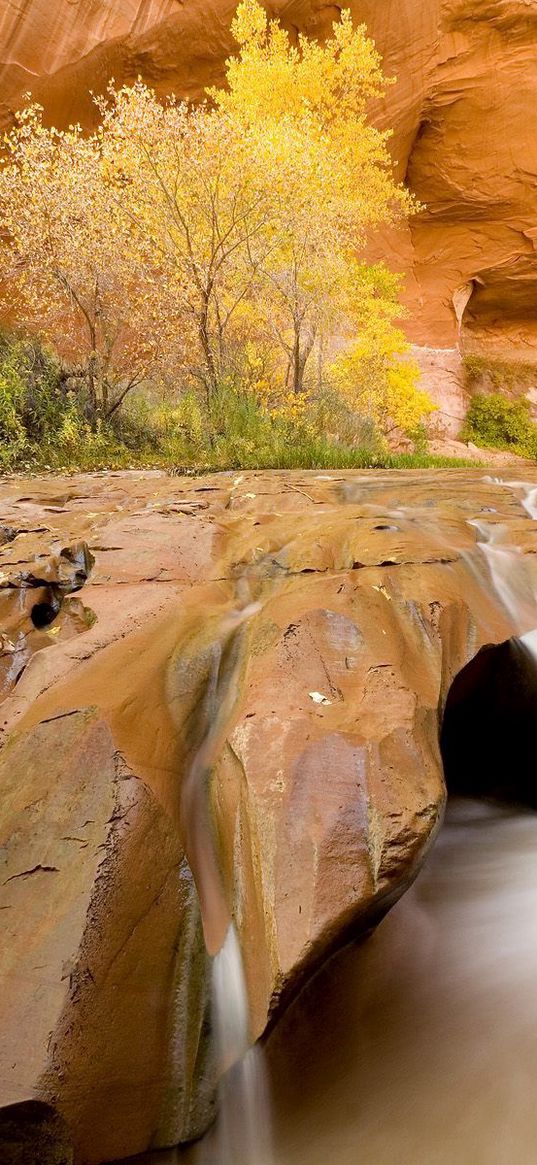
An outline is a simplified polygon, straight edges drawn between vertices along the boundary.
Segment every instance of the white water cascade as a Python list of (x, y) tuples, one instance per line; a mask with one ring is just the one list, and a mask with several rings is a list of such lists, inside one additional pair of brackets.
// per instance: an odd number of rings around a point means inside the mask
[(210, 809), (211, 774), (218, 759), (235, 704), (240, 672), (240, 642), (249, 621), (260, 611), (260, 604), (252, 599), (248, 578), (244, 577), (237, 582), (235, 607), (225, 613), (215, 628), (216, 633), (210, 652), (210, 670), (203, 699), (198, 706), (199, 743), (183, 780), (181, 803), (181, 812), (188, 841), (187, 851), (199, 895), (206, 948), (212, 959), (211, 984), (212, 1023), (215, 1045), (218, 1086), (218, 1109), (216, 1123), (194, 1155), (203, 1165), (271, 1165), (271, 1127), (269, 1094), (262, 1050), (251, 1042), (248, 996), (240, 944), (224, 888)]
[(240, 948), (235, 928), (231, 924), (223, 946), (213, 960), (212, 987), (220, 1078), (219, 1089), (219, 1112), (214, 1138), (209, 1138), (203, 1159), (206, 1165), (269, 1165), (272, 1159), (270, 1101), (263, 1052), (257, 1045), (250, 1046), (249, 1029), (248, 1000)]
[[(472, 518), (468, 523), (477, 531), (477, 541), (487, 563), (495, 591), (513, 627), (513, 631), (532, 651), (537, 648), (537, 620), (537, 580), (533, 566), (532, 556), (522, 554), (520, 548), (506, 541), (506, 525), (500, 522)], [(485, 481), (501, 485), (522, 494), (520, 501), (529, 518), (537, 521), (537, 488), (527, 483), (487, 477)]]
[[(495, 591), (515, 628), (519, 627), (523, 610), (527, 606), (531, 608), (533, 596), (527, 580), (526, 564), (522, 558), (519, 548), (504, 543), (505, 529), (501, 524), (486, 522), (479, 519), (472, 519), (467, 523), (474, 527), (477, 533), (477, 542), (487, 562)], [(521, 561), (517, 562), (518, 557)]]

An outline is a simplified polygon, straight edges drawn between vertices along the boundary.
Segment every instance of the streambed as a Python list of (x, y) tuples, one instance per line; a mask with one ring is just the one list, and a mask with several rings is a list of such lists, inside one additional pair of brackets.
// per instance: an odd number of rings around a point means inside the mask
[(290, 1165), (366, 1165), (527, 1165), (535, 1160), (537, 1133), (535, 1078), (537, 1059), (537, 816), (463, 800), (450, 803), (442, 832), (417, 881), (365, 944), (345, 949), (324, 968), (278, 1025), (267, 1045), (275, 1102), (277, 1161)]
[[(366, 942), (348, 946), (326, 965), (276, 1025), (266, 1044), (274, 1112), (274, 1165), (463, 1165), (529, 1165), (534, 1162), (537, 1133), (535, 1078), (537, 1059), (537, 814), (462, 799), (450, 801), (442, 830), (417, 881)], [(217, 1138), (212, 1134), (186, 1152), (145, 1156), (143, 1165), (222, 1165)]]
[[(1, 896), (9, 935), (1, 1064), (4, 1106), (23, 1104), (27, 1096), (53, 1096), (78, 1160), (108, 1161), (197, 1136), (209, 1121), (212, 1043), (206, 1017), (207, 983), (196, 895), (200, 896), (209, 951), (223, 950), (224, 924), (213, 938), (213, 895), (205, 894), (207, 819), (198, 848), (184, 801), (193, 773), (210, 779), (226, 913), (235, 920), (250, 998), (251, 1033), (264, 1032), (270, 999), (327, 958), (327, 934), (341, 944), (385, 892), (404, 892), (438, 823), (444, 791), (436, 737), (446, 698), (464, 679), (467, 734), (448, 719), (449, 789), (475, 744), (468, 770), (486, 781), (461, 783), (460, 792), (513, 794), (512, 773), (525, 772), (533, 789), (535, 703), (513, 682), (511, 635), (532, 655), (537, 580), (535, 480), (496, 481), (467, 473), (238, 474), (180, 481), (157, 474), (5, 483), (4, 600), (12, 620), (4, 647), (8, 679), (1, 726), (15, 738), (3, 755), (4, 830), (11, 840)], [(428, 962), (418, 939), (425, 905), (411, 894), (368, 944), (330, 965), (267, 1040), (275, 1103), (275, 1161), (287, 1162), (336, 1151), (363, 1161), (417, 1159), (456, 1162), (458, 1152), (480, 1153), (466, 1127), (473, 1112), (490, 1136), (484, 1159), (525, 1160), (513, 1138), (531, 1118), (531, 1065), (522, 1087), (503, 1092), (504, 1048), (515, 1047), (506, 1081), (518, 1080), (535, 1023), (513, 937), (492, 932), (479, 961), (461, 939), (480, 937), (483, 905), (498, 922), (513, 875), (496, 829), (491, 840), (491, 867), (478, 901), (464, 899), (477, 874), (467, 865), (474, 833), (463, 834), (449, 883), (466, 925), (457, 919), (458, 963), (433, 936), (450, 931), (451, 915), (436, 893), (425, 914)], [(83, 541), (93, 561), (79, 600), (91, 615), (74, 626), (63, 599), (44, 593)], [(480, 1012), (484, 1007), (504, 1024), (497, 1049)], [(510, 912), (526, 940), (532, 902)], [(210, 1136), (195, 1153), (225, 1165)], [(42, 628), (35, 619), (44, 602), (55, 619)], [(498, 991), (488, 980), (504, 948)], [(26, 1137), (26, 1108), (9, 1117)], [(459, 990), (460, 966), (473, 984), (467, 998)], [(527, 892), (535, 882), (528, 869), (518, 879)], [(505, 1111), (521, 1098), (522, 1117)], [(462, 1123), (461, 1148), (449, 1141)], [(469, 1042), (457, 1048), (458, 1023)], [(502, 781), (490, 783), (494, 761)]]

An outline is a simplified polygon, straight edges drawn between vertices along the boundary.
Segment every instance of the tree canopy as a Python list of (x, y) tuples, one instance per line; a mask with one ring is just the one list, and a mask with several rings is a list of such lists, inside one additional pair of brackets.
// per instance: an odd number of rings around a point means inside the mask
[(324, 387), (339, 394), (346, 407), (369, 416), (386, 432), (395, 425), (411, 430), (431, 405), (416, 387), (417, 374), (396, 321), (401, 315), (398, 280), (381, 264), (368, 264), (365, 249), (372, 230), (413, 213), (413, 199), (394, 179), (385, 134), (369, 118), (370, 101), (383, 93), (386, 85), (378, 53), (363, 27), (354, 27), (346, 10), (325, 45), (301, 36), (295, 45), (277, 21), (270, 20), (258, 0), (241, 0), (232, 27), (238, 51), (227, 61), (224, 87), (208, 90), (205, 101), (196, 107), (172, 98), (162, 102), (144, 82), (110, 90), (98, 102), (102, 117), (99, 131), (87, 137), (77, 125), (64, 132), (45, 127), (38, 105), (22, 111), (7, 138), (0, 173), (1, 244), (6, 296), (15, 297), (20, 321), (50, 341), (80, 379), (94, 414), (112, 416), (131, 389), (144, 380), (172, 385), (180, 392), (196, 386), (209, 402), (222, 384), (237, 383), (254, 393), (266, 408), (300, 413)]

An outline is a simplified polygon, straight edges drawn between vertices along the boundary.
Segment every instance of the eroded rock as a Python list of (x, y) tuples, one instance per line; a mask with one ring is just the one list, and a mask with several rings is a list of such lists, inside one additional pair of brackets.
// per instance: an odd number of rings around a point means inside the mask
[[(336, 946), (373, 924), (412, 881), (439, 824), (445, 797), (438, 743), (439, 719), (452, 679), (486, 642), (499, 642), (534, 625), (537, 527), (526, 508), (537, 476), (524, 470), (519, 484), (485, 480), (477, 470), (414, 473), (246, 473), (185, 480), (156, 473), (82, 476), (69, 480), (69, 498), (58, 481), (3, 483), (5, 521), (19, 529), (25, 517), (31, 562), (57, 539), (64, 545), (84, 537), (96, 562), (82, 594), (96, 616), (92, 627), (33, 655), (1, 706), (1, 833), (5, 858), (1, 919), (9, 934), (4, 952), (2, 1104), (42, 1100), (68, 1122), (79, 1163), (94, 1163), (197, 1135), (210, 1119), (212, 1072), (208, 1051), (206, 964), (192, 870), (202, 890), (203, 858), (216, 844), (224, 900), (240, 934), (250, 992), (252, 1032), (260, 1035), (272, 1015)], [(511, 564), (520, 580), (520, 627), (495, 590), (480, 538), (493, 548), (518, 547)], [(202, 772), (211, 816), (195, 838), (181, 798), (202, 749)], [(0, 570), (14, 546), (0, 547)], [(52, 496), (65, 496), (55, 512)]]
[[(90, 575), (94, 560), (85, 542), (77, 542), (64, 548), (57, 554), (42, 554), (33, 562), (27, 563), (15, 556), (15, 561), (5, 561), (4, 569), (0, 569), (0, 694), (6, 694), (17, 681), (34, 653), (49, 646), (59, 638), (64, 639), (87, 629), (93, 621), (93, 612), (77, 600), (70, 600), (68, 596), (81, 590)], [(12, 529), (12, 536), (5, 541), (13, 543), (20, 532)]]
[[(95, 710), (79, 710), (50, 719), (11, 737), (1, 752), (2, 830), (0, 905), (2, 928), (0, 1025), (2, 1032), (0, 1068), (2, 1104), (13, 1104), (24, 1164), (49, 1161), (35, 1128), (30, 1136), (25, 1106), (37, 1095), (65, 1123), (76, 1160), (91, 1163), (135, 1153), (142, 1145), (171, 1144), (199, 1133), (208, 1122), (212, 1097), (207, 1041), (201, 1037), (206, 1005), (205, 964), (195, 889), (176, 832), (154, 796), (129, 770), (115, 749), (109, 729)], [(53, 1155), (54, 1138), (51, 1131), (50, 1163), (67, 1165), (67, 1157)], [(0, 1118), (0, 1160), (3, 1144)]]

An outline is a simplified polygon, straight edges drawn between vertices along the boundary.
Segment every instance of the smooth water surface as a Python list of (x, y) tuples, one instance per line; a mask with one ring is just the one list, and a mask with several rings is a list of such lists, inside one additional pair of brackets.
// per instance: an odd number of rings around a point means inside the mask
[(268, 1042), (276, 1118), (276, 1159), (283, 1165), (451, 1165), (529, 1165), (537, 1160), (537, 814), (510, 812), (476, 802), (451, 803), (442, 833), (415, 885), (362, 947), (349, 947), (327, 965), (278, 1025)]
[[(450, 803), (444, 827), (417, 881), (366, 942), (348, 947), (327, 964), (278, 1023), (266, 1044), (273, 1104), (275, 1165), (533, 1165), (537, 1160), (537, 814), (462, 800)], [(187, 1151), (145, 1158), (152, 1165), (226, 1165), (215, 1132)], [(239, 1119), (243, 1105), (240, 1087), (234, 1094)]]

